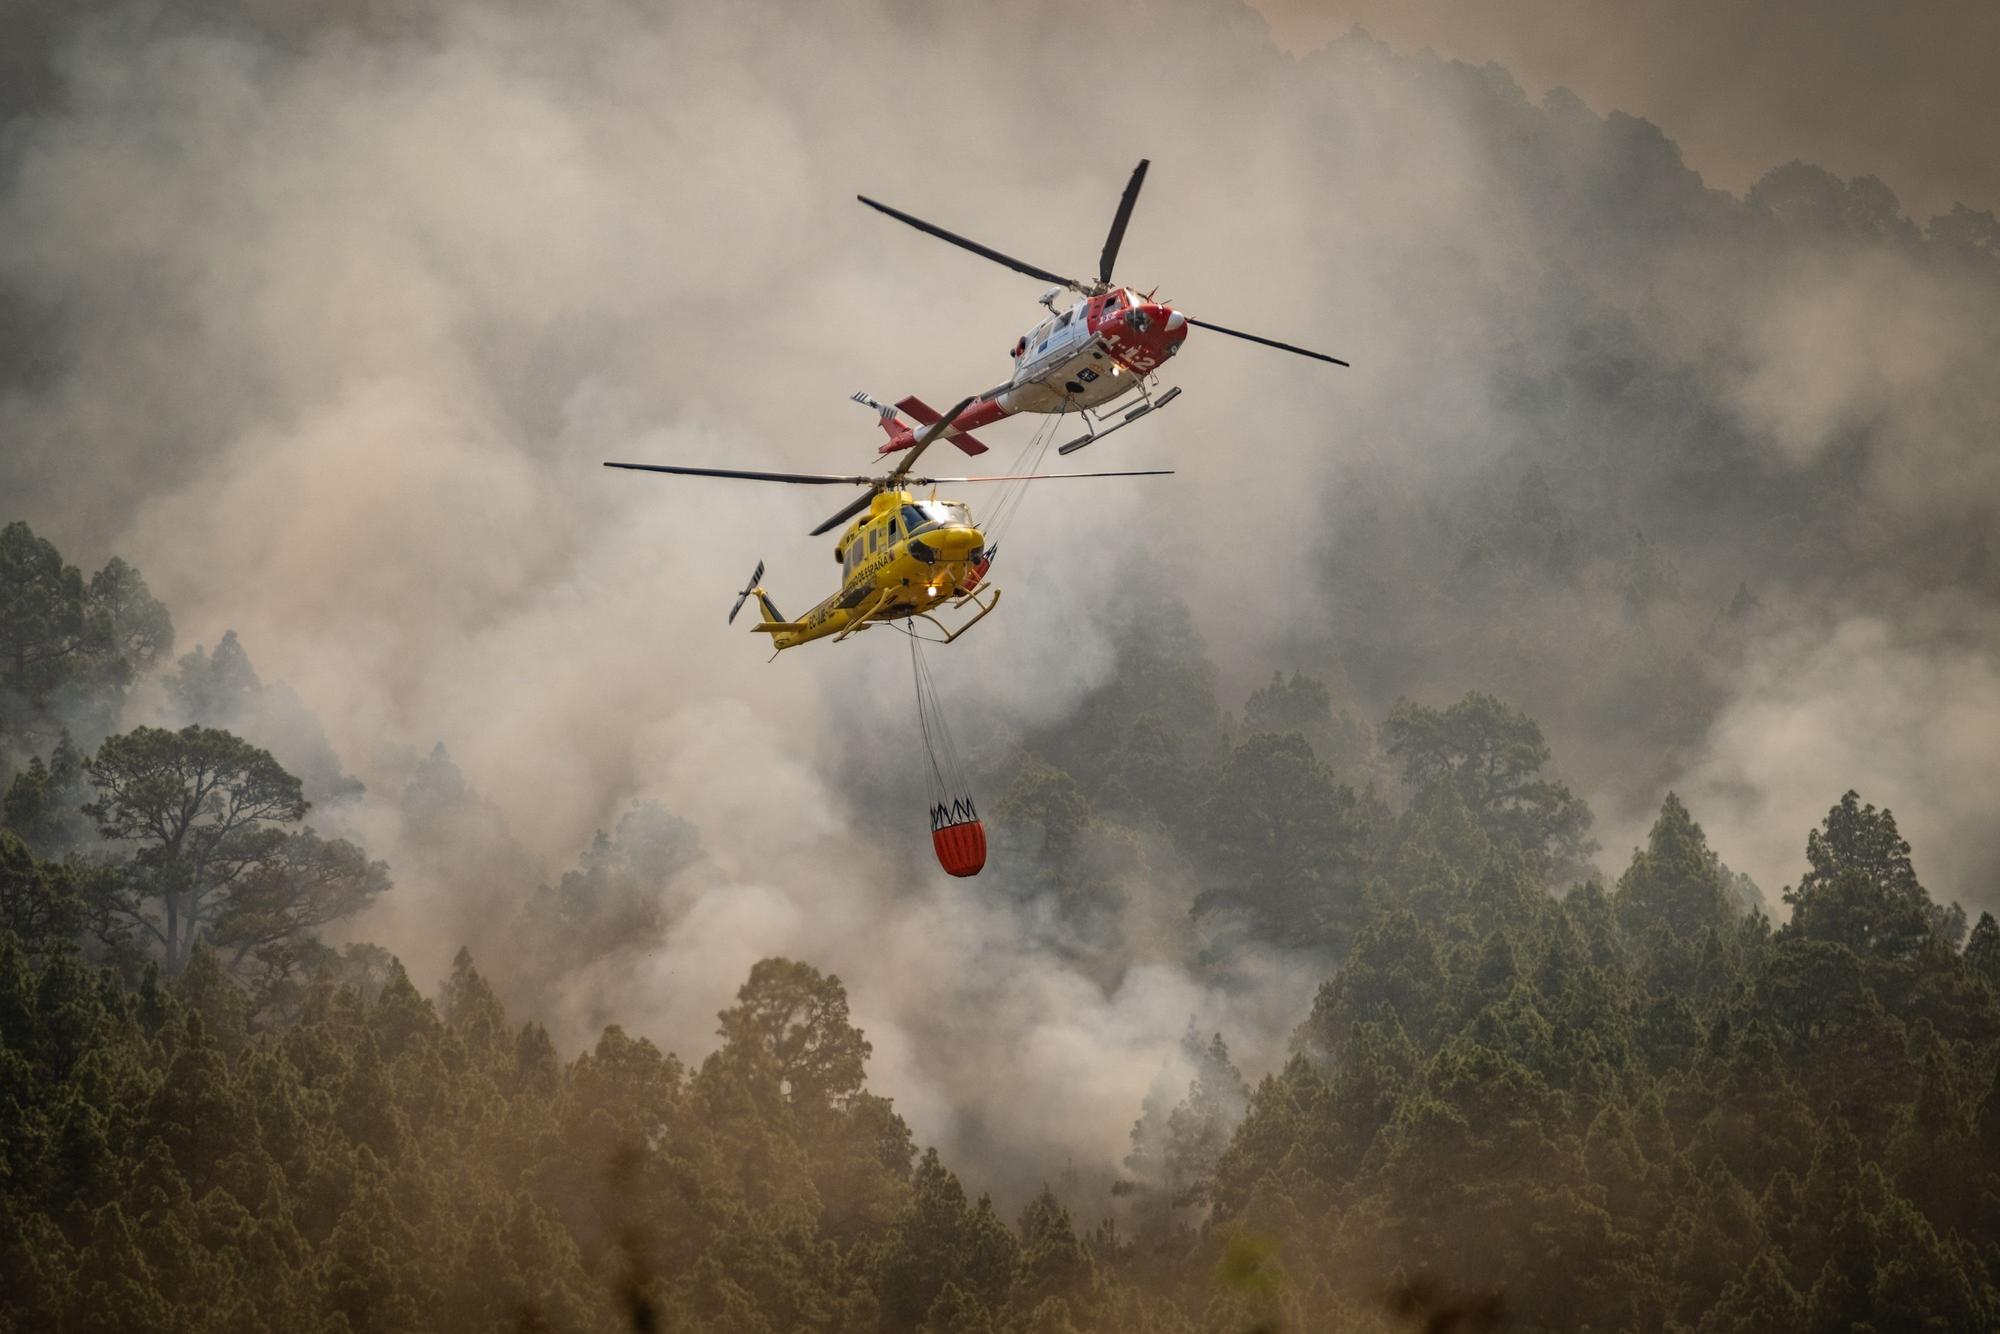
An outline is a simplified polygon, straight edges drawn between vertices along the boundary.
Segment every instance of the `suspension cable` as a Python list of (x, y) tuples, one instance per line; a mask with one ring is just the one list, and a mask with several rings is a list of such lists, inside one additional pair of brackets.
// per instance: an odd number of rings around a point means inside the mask
[(922, 637), (906, 631), (910, 643), (912, 668), (920, 731), (924, 745), (930, 781), (931, 818), (934, 829), (946, 824), (977, 817), (964, 781), (962, 767), (939, 696), (937, 685), (921, 647)]
[[(1046, 417), (1012, 463), (1008, 471), (1016, 476), (1037, 473), (1069, 410), (1069, 401), (1065, 400), (1063, 411)], [(1004, 484), (992, 510), (992, 515), (981, 527), (988, 537), (988, 547), (996, 545), (1001, 532), (1010, 525), (1030, 484), (1024, 480)]]

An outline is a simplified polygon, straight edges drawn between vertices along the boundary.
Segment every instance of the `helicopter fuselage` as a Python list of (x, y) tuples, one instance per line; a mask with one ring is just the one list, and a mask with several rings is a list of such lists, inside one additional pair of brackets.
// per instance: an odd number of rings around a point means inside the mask
[(995, 399), (1010, 412), (1060, 412), (1100, 406), (1130, 393), (1178, 351), (1187, 333), (1184, 317), (1165, 305), (1157, 304), (1128, 289), (1118, 288), (1077, 301), (1065, 310), (1055, 312), (1016, 341), (1013, 351), (1015, 366), (1012, 384)]
[(842, 587), (794, 621), (783, 618), (760, 587), (755, 592), (765, 620), (752, 628), (771, 635), (774, 648), (780, 650), (829, 636), (844, 637), (871, 622), (900, 620), (922, 615), (940, 604), (963, 599), (978, 589), (992, 560), (983, 535), (964, 505), (952, 501), (922, 500), (906, 490), (885, 490), (874, 496), (869, 512), (848, 528), (834, 546), (843, 572)]
[[(1178, 352), (1188, 332), (1184, 315), (1126, 288), (1114, 288), (1057, 311), (1018, 339), (1013, 347), (1014, 371), (1008, 384), (986, 395), (954, 419), (941, 438), (953, 439), (1017, 413), (1057, 414), (1099, 408), (1135, 392)], [(886, 414), (882, 424), (890, 439), (878, 452), (885, 455), (908, 448), (916, 436), (910, 427)], [(897, 406), (924, 421), (927, 410), (919, 400), (906, 399)]]

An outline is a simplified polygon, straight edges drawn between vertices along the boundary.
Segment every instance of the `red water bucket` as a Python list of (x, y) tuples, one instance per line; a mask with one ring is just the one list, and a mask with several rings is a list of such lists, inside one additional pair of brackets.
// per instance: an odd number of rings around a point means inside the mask
[(970, 877), (979, 873), (986, 861), (986, 841), (981, 822), (977, 818), (933, 829), (934, 848), (941, 867), (950, 875), (956, 877)]
[(958, 585), (960, 593), (968, 593), (977, 588), (990, 568), (992, 561), (992, 554), (988, 552), (975, 561), (967, 565)]

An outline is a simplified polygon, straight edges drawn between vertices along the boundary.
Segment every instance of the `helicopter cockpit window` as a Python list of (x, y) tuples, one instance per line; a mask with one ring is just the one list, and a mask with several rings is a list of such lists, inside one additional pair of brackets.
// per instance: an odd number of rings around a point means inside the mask
[(926, 501), (920, 507), (924, 516), (926, 526), (947, 525), (971, 526), (971, 515), (964, 505), (954, 502)]
[(1055, 328), (1059, 329), (1067, 326), (1071, 319), (1073, 314), (1073, 310), (1065, 310), (1057, 319), (1055, 323)]
[(925, 515), (922, 509), (913, 504), (903, 506), (901, 513), (903, 525), (906, 532), (915, 533), (924, 527), (930, 522)]

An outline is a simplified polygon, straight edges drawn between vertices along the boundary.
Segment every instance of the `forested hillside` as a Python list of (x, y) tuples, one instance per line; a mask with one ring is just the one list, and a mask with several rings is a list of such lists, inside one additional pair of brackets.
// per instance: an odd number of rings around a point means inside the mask
[[(1892, 816), (1847, 792), (1811, 832), (1783, 913), (1722, 861), (1676, 796), (1613, 882), (1592, 875), (1589, 807), (1557, 779), (1534, 721), (1480, 693), (1442, 709), (1404, 704), (1374, 729), (1337, 713), (1319, 682), (1276, 676), (1229, 721), (1200, 670), (1153, 681), (1200, 697), (1230, 738), (1212, 760), (1170, 762), (1143, 788), (1030, 760), (1002, 803), (1001, 830), (1088, 955), (1092, 921), (1108, 920), (1106, 849), (1163, 826), (1209, 887), (1189, 905), (1219, 969), (1252, 941), (1308, 950), (1327, 964), (1283, 1068), (1247, 1086), (1221, 1034), (1187, 1033), (1188, 1084), (1135, 1108), (1130, 1153), (1112, 1195), (1093, 1195), (1056, 1162), (1017, 1218), (972, 1193), (866, 1081), (871, 1045), (850, 1018), (844, 985), (806, 961), (759, 962), (693, 1065), (614, 1025), (573, 1057), (504, 1005), (464, 951), (447, 976), (421, 987), (381, 948), (321, 944), (317, 934), (391, 888), (389, 867), (312, 830), (302, 784), (266, 751), (218, 727), (135, 727), (82, 750), (51, 719), (56, 700), (84, 698), (102, 715), (171, 647), (171, 626), (136, 572), (114, 561), (123, 613), (19, 523), (5, 530), (12, 745), (57, 737), (7, 787), (0, 857), (1, 1269), (8, 1329), (1092, 1330), (1989, 1328), (2000, 1314), (2000, 927), (1929, 894)], [(670, 868), (688, 833), (660, 816), (605, 840), (523, 912), (551, 951), (578, 950), (646, 910), (632, 867)], [(174, 669), (181, 694), (217, 660), (203, 652)]]

